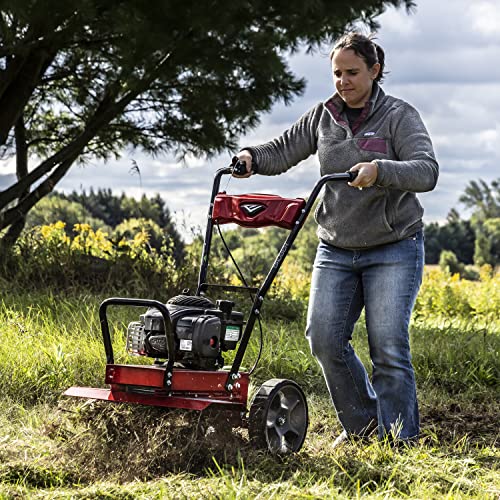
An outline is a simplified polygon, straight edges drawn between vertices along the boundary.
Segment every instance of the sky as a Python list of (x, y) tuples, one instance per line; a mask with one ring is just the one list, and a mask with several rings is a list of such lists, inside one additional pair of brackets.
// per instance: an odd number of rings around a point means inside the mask
[[(408, 101), (418, 109), (430, 133), (440, 166), (440, 177), (435, 191), (418, 195), (425, 209), (424, 222), (444, 221), (451, 208), (457, 208), (462, 214), (467, 215), (457, 200), (470, 180), (482, 179), (489, 183), (500, 175), (500, 0), (416, 0), (416, 11), (409, 15), (404, 9), (390, 8), (377, 19), (380, 24), (376, 40), (385, 50), (387, 75), (382, 86), (385, 92)], [(151, 158), (138, 152), (124, 153), (121, 159), (105, 164), (95, 161), (82, 167), (74, 166), (56, 188), (64, 192), (93, 188), (111, 188), (117, 195), (123, 191), (132, 196), (161, 194), (187, 240), (194, 231), (204, 230), (213, 176), (217, 169), (228, 165), (231, 157), (230, 152), (210, 160), (189, 158), (183, 163), (168, 155)], [(329, 97), (334, 92), (328, 56), (329, 48), (325, 48), (312, 55), (301, 53), (290, 58), (289, 64), (295, 74), (306, 79), (307, 85), (304, 95), (295, 98), (291, 105), (276, 104), (270, 113), (263, 115), (259, 126), (239, 141), (242, 147), (267, 142), (281, 133), (316, 103)], [(319, 165), (316, 157), (312, 157), (278, 177), (254, 176), (246, 180), (223, 179), (222, 188), (234, 193), (250, 192), (271, 193), (289, 197), (308, 196), (319, 175)], [(8, 177), (10, 165), (0, 169), (0, 190)], [(140, 176), (131, 169), (133, 160), (138, 164)]]

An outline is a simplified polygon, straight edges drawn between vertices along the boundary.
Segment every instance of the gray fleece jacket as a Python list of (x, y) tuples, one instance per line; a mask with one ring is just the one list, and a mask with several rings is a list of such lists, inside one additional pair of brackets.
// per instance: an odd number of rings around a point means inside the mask
[(321, 175), (348, 171), (354, 164), (376, 160), (378, 167), (378, 176), (374, 186), (360, 190), (343, 183), (330, 183), (326, 185), (315, 215), (318, 225), (318, 237), (331, 245), (347, 249), (362, 249), (398, 241), (410, 236), (423, 227), (422, 219), (423, 209), (414, 193), (429, 191), (435, 187), (439, 169), (429, 135), (417, 111), (406, 102), (385, 94), (375, 82), (371, 98), (366, 104), (358, 120), (350, 128), (344, 110), (344, 101), (336, 94), (325, 102), (317, 104), (279, 137), (267, 143), (249, 148), (260, 174), (269, 175), (281, 174), (312, 154), (318, 153)]

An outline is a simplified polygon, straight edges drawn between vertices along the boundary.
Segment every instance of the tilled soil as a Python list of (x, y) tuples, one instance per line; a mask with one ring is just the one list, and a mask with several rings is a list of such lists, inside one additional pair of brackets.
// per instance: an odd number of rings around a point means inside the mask
[(494, 446), (498, 444), (500, 436), (500, 427), (498, 417), (500, 413), (500, 401), (492, 401), (491, 405), (483, 402), (474, 406), (469, 404), (466, 408), (459, 403), (451, 403), (438, 407), (422, 406), (421, 415), (421, 423), (423, 434), (427, 431), (431, 431), (436, 434), (440, 441), (447, 442), (457, 441), (456, 439), (467, 435), (468, 440), (473, 443), (479, 443)]

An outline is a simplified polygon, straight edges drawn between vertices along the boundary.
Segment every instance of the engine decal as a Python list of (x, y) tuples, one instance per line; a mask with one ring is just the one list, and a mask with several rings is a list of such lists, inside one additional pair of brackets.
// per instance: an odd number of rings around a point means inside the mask
[(181, 339), (180, 342), (180, 350), (187, 351), (192, 351), (192, 340), (186, 339)]
[(224, 339), (228, 341), (238, 341), (240, 336), (240, 328), (237, 326), (227, 325)]

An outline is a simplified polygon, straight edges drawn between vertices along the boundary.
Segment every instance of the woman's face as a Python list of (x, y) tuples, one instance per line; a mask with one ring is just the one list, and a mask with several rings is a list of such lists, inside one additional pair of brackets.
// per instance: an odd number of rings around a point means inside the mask
[(350, 108), (362, 108), (369, 99), (371, 95), (373, 81), (377, 77), (380, 67), (379, 63), (374, 64), (372, 68), (368, 68), (366, 62), (351, 49), (341, 49), (335, 51), (332, 60), (332, 67), (334, 82), (337, 92)]

